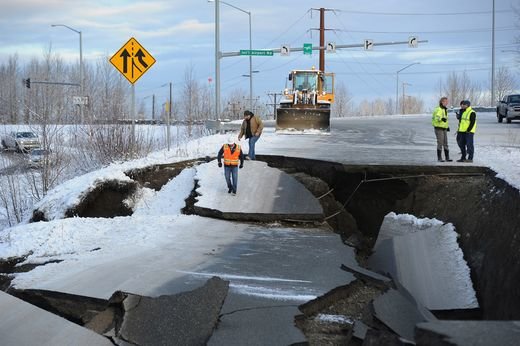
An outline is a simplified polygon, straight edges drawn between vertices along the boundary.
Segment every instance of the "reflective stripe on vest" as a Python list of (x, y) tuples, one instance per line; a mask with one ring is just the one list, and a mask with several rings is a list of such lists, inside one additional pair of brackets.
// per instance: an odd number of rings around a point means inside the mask
[[(448, 128), (448, 122), (447, 109), (441, 108), (443, 107), (438, 106), (434, 111), (432, 117), (432, 124), (434, 127), (441, 128)], [(446, 119), (446, 122), (443, 122), (442, 119)]]
[[(472, 108), (468, 107), (461, 116), (459, 127), (459, 132), (467, 132), (467, 130), (470, 124), (470, 116), (472, 112), (474, 112)], [(473, 127), (471, 131), (471, 133), (475, 133), (477, 122), (476, 117), (475, 116), (475, 122)]]
[(241, 150), (240, 145), (236, 145), (234, 152), (231, 152), (231, 148), (228, 144), (224, 144), (223, 149), (224, 147), (223, 159), (224, 157), (224, 165), (229, 166), (238, 166), (240, 161), (239, 159), (240, 157)]

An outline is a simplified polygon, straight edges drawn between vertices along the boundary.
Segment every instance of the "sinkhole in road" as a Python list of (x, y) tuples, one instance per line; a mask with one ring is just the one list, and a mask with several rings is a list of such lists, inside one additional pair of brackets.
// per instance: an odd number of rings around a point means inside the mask
[(471, 276), (481, 310), (480, 315), (482, 319), (510, 320), (520, 319), (520, 291), (516, 285), (520, 280), (520, 261), (517, 255), (520, 251), (520, 214), (519, 191), (500, 178), (488, 168), (471, 166), (362, 166), (307, 159), (276, 156), (259, 156), (260, 160), (266, 161), (270, 166), (284, 170), (302, 182), (315, 196), (319, 196), (330, 226), (346, 240), (358, 237), (359, 259), (363, 263), (363, 249), (371, 249), (379, 232), (384, 216), (390, 212), (410, 214), (422, 218), (435, 218), (454, 225), (459, 236), (458, 241), (471, 271)]
[[(458, 241), (471, 271), (471, 276), (480, 306), (479, 317), (485, 319), (511, 320), (520, 318), (520, 291), (516, 288), (520, 278), (520, 262), (517, 255), (520, 250), (520, 240), (517, 232), (520, 228), (520, 192), (498, 177), (488, 168), (472, 166), (420, 166), (348, 165), (326, 161), (278, 156), (258, 155), (259, 159), (268, 163), (271, 167), (281, 169), (299, 181), (320, 200), (328, 225), (346, 241), (355, 240), (361, 264), (374, 243), (385, 215), (390, 212), (411, 214), (421, 218), (435, 218), (454, 225), (459, 237)], [(74, 210), (81, 216), (111, 217), (131, 214), (132, 210), (126, 210), (121, 206), (126, 198), (139, 186), (160, 190), (162, 186), (186, 168), (208, 160), (208, 158), (175, 163), (126, 172), (133, 181), (123, 188), (109, 184), (85, 200), (89, 203)], [(96, 215), (96, 210), (89, 207), (95, 205), (106, 196), (106, 189), (118, 192), (117, 198), (112, 198), (109, 210)], [(187, 207), (194, 201), (192, 196), (187, 201)]]

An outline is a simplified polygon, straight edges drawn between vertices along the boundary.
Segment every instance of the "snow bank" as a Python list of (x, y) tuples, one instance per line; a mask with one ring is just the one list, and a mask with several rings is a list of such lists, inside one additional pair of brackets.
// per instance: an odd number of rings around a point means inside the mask
[(193, 168), (188, 168), (183, 170), (180, 174), (163, 186), (160, 191), (156, 191), (146, 188), (143, 189), (143, 194), (135, 206), (133, 216), (151, 216), (155, 215), (158, 216), (176, 214), (180, 214), (185, 205), (185, 199), (188, 198), (194, 186), (194, 178), (196, 170)]
[(487, 166), (494, 170), (497, 174), (497, 177), (506, 181), (511, 185), (520, 190), (520, 147), (489, 146), (478, 146), (475, 151), (475, 160), (478, 162), (482, 162)]

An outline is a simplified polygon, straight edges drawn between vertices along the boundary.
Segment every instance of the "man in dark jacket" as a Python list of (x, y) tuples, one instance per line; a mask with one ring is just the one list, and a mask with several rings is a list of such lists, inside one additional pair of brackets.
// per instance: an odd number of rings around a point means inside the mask
[(224, 160), (224, 172), (226, 181), (228, 188), (228, 193), (233, 193), (231, 194), (236, 195), (238, 183), (238, 168), (243, 168), (244, 156), (241, 149), (240, 145), (236, 144), (234, 137), (230, 136), (228, 140), (228, 143), (223, 145), (219, 151), (217, 156), (218, 162), (218, 166), (222, 168), (222, 157)]
[(251, 160), (255, 160), (255, 145), (262, 133), (264, 125), (261, 119), (253, 114), (251, 111), (247, 110), (244, 113), (244, 118), (238, 138), (240, 140), (245, 134), (245, 138), (249, 140), (249, 149), (248, 156)]
[(456, 162), (473, 162), (474, 148), (474, 135), (476, 130), (477, 124), (476, 113), (471, 107), (470, 101), (466, 100), (461, 103), (461, 113), (459, 126), (458, 131), (460, 138), (458, 143), (461, 150), (461, 158)]

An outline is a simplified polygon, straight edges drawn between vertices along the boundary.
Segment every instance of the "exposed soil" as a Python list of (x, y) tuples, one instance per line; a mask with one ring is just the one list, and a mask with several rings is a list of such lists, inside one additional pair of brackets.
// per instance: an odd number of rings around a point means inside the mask
[(137, 182), (142, 186), (158, 191), (173, 178), (182, 172), (186, 168), (191, 167), (204, 161), (198, 159), (196, 160), (191, 160), (168, 164), (150, 166), (145, 168), (128, 171), (124, 173), (133, 180)]

